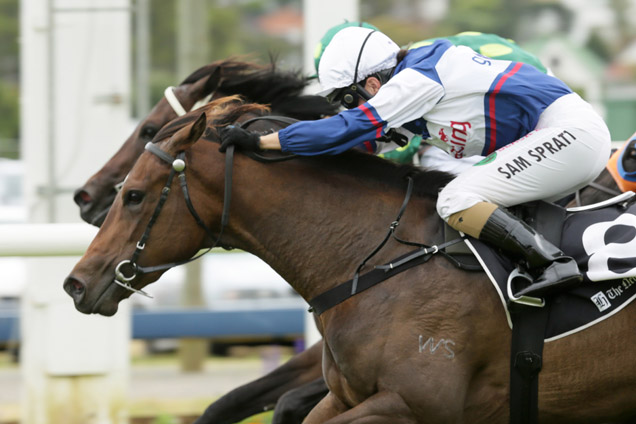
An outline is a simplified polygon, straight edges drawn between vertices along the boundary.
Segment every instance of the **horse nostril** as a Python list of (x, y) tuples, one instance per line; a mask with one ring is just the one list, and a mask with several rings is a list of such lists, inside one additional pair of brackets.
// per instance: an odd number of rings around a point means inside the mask
[(82, 189), (78, 189), (75, 193), (73, 198), (75, 202), (78, 206), (84, 206), (89, 204), (93, 201), (89, 193), (86, 191)]
[(82, 300), (85, 292), (85, 284), (79, 280), (72, 277), (67, 277), (63, 285), (64, 290), (73, 298), (76, 303)]

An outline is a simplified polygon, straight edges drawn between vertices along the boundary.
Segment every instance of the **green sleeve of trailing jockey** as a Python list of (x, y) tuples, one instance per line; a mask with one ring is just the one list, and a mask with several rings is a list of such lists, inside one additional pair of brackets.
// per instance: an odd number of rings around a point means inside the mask
[[(476, 32), (464, 32), (451, 36), (439, 38), (448, 40), (455, 45), (460, 45), (469, 47), (479, 54), (496, 59), (507, 60), (526, 63), (532, 65), (543, 72), (547, 74), (547, 69), (539, 60), (536, 56), (522, 49), (512, 40), (503, 38), (495, 34), (491, 34)], [(414, 43), (408, 48), (411, 49), (431, 44), (436, 39), (430, 39)]]
[[(521, 62), (532, 65), (541, 71), (547, 74), (547, 69), (539, 60), (536, 56), (520, 48), (514, 41), (503, 38), (495, 34), (491, 34), (476, 32), (464, 32), (452, 36), (444, 37), (439, 37), (448, 40), (455, 45), (461, 45), (469, 47), (480, 54), (491, 58)], [(392, 151), (378, 155), (385, 158), (400, 163), (412, 163), (412, 156), (417, 153), (420, 144), (422, 140), (420, 136), (416, 136), (405, 146)], [(409, 45), (409, 49), (430, 45), (436, 39), (428, 39)]]
[(421, 136), (418, 135), (411, 138), (407, 145), (388, 152), (379, 154), (378, 156), (391, 160), (395, 162), (403, 164), (408, 163), (413, 163), (413, 156), (417, 153), (422, 140)]

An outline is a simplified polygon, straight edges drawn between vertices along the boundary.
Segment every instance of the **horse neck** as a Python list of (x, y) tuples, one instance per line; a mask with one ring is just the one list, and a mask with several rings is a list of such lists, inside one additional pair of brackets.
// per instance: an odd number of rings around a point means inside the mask
[[(402, 190), (394, 189), (390, 190), (374, 187), (370, 183), (342, 174), (329, 174), (316, 169), (305, 169), (292, 163), (262, 165), (242, 157), (237, 162), (233, 187), (233, 196), (228, 232), (230, 244), (259, 256), (288, 281), (301, 296), (308, 300), (330, 288), (350, 279), (359, 263), (383, 240), (391, 223), (395, 220), (405, 195), (406, 181)], [(432, 199), (414, 198), (409, 205), (399, 227), (398, 236), (408, 239), (418, 238), (420, 242), (431, 242), (438, 237), (438, 220)], [(371, 263), (383, 263), (411, 249), (391, 240)]]

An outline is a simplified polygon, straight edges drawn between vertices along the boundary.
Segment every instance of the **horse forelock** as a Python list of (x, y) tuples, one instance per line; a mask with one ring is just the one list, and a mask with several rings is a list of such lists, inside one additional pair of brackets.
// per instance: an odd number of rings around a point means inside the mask
[(270, 112), (269, 106), (252, 103), (244, 103), (221, 111), (213, 116), (211, 120), (209, 120), (214, 128), (227, 126), (228, 125), (241, 122), (248, 118), (256, 116), (264, 116)]
[[(171, 121), (159, 130), (153, 139), (153, 143), (158, 143), (170, 138), (178, 131), (185, 126), (193, 122), (203, 113), (205, 113), (209, 122), (215, 121), (216, 116), (224, 116), (236, 109), (242, 109), (242, 105), (252, 105), (246, 103), (241, 96), (235, 95), (221, 98), (213, 101), (201, 107)], [(255, 106), (264, 107), (260, 105), (253, 105)]]

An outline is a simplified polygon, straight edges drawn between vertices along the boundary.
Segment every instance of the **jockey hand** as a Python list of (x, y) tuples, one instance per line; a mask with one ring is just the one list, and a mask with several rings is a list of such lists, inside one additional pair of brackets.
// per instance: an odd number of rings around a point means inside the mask
[(228, 146), (233, 145), (242, 150), (247, 151), (255, 151), (260, 150), (259, 143), (260, 137), (257, 133), (248, 131), (239, 127), (229, 125), (221, 130), (220, 137), (221, 145), (219, 149), (220, 152), (225, 152)]

